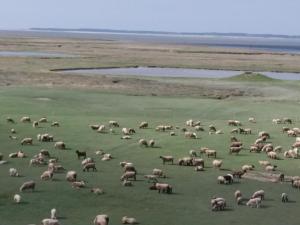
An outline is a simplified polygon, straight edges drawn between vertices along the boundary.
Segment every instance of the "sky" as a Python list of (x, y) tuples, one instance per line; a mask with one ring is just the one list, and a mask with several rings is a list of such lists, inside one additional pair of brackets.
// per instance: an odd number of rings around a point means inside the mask
[(45, 28), (96, 28), (134, 30), (164, 31), (181, 32), (234, 32), (264, 34), (277, 34), (300, 35), (300, 0), (0, 0), (1, 5), (0, 10), (0, 29), (26, 29), (34, 27)]

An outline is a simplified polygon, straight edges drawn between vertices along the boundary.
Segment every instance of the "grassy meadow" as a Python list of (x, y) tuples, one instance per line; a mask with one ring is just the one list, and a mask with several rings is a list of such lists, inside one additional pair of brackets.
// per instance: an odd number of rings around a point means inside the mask
[[(10, 225), (39, 224), (42, 219), (50, 216), (50, 209), (56, 207), (62, 225), (75, 225), (92, 224), (95, 215), (104, 213), (110, 215), (110, 224), (121, 224), (120, 219), (125, 215), (137, 218), (140, 223), (145, 225), (214, 224), (240, 224), (249, 225), (284, 224), (295, 225), (299, 223), (297, 217), (300, 204), (300, 191), (292, 188), (290, 183), (272, 183), (243, 179), (231, 185), (219, 185), (216, 180), (217, 176), (227, 174), (229, 170), (238, 169), (244, 164), (254, 164), (258, 171), (264, 170), (258, 165), (258, 160), (268, 160), (265, 154), (249, 153), (248, 147), (256, 139), (258, 132), (264, 130), (270, 132), (273, 145), (281, 145), (286, 151), (296, 139), (281, 133), (282, 125), (272, 125), (272, 118), (289, 117), (295, 121), (293, 127), (300, 127), (299, 101), (277, 100), (267, 100), (259, 97), (255, 98), (238, 97), (221, 100), (202, 97), (138, 96), (103, 92), (95, 90), (31, 87), (0, 87), (0, 150), (8, 164), (0, 165), (0, 225)], [(59, 158), (59, 163), (69, 170), (77, 170), (79, 178), (88, 182), (87, 187), (79, 190), (73, 189), (65, 179), (65, 173), (54, 173), (54, 181), (40, 181), (40, 175), (47, 167), (29, 167), (29, 159), (43, 149), (49, 150), (51, 155)], [(159, 155), (172, 155), (177, 159), (187, 155), (190, 149), (198, 150), (205, 146), (217, 150), (219, 159), (223, 159), (223, 170), (217, 170), (211, 167), (211, 160), (204, 156), (205, 164), (205, 172), (195, 172), (193, 167), (183, 167), (176, 165), (162, 165)], [(181, 127), (185, 127), (185, 120), (192, 119), (202, 121), (205, 132), (197, 132), (199, 138), (194, 140), (186, 139), (180, 130), (175, 130), (177, 136), (171, 137), (168, 132), (156, 132), (155, 127), (160, 124), (170, 124)], [(240, 120), (244, 127), (252, 129), (253, 135), (236, 135), (244, 144), (246, 148), (237, 156), (228, 154), (231, 127), (226, 124), (228, 119)], [(150, 174), (153, 168), (162, 168), (168, 177), (159, 181), (172, 184), (174, 194), (168, 195), (149, 190), (149, 185), (142, 175)], [(255, 190), (264, 189), (267, 196), (260, 209), (253, 209), (243, 205), (237, 206), (232, 193), (237, 189), (241, 190), (245, 198), (250, 197)], [(118, 163), (125, 160), (133, 162), (139, 173), (133, 187), (123, 187), (119, 179), (123, 171)], [(299, 175), (299, 159), (285, 159), (272, 162), (278, 166), (278, 171), (288, 175)], [(87, 151), (88, 156), (96, 160), (97, 172), (82, 172), (81, 161), (76, 158), (75, 150)], [(23, 204), (15, 204), (12, 199), (22, 183), (31, 179), (37, 182), (36, 191), (22, 193)], [(54, 135), (55, 140), (62, 140), (67, 144), (68, 150), (57, 150), (52, 143), (36, 142), (37, 133), (49, 133)], [(90, 129), (89, 124), (108, 124), (108, 120), (117, 120), (120, 124), (120, 128), (115, 128), (115, 133), (100, 134)], [(33, 128), (31, 124), (20, 123), (19, 119), (25, 115), (30, 116), (34, 121), (46, 115), (49, 121), (60, 121), (61, 127), (51, 127), (49, 123), (40, 124), (40, 128)], [(220, 212), (212, 212), (210, 206), (211, 196), (221, 196), (227, 199), (227, 210)], [(133, 135), (131, 140), (121, 140), (121, 127), (131, 127), (136, 129), (137, 133)], [(137, 143), (140, 138), (155, 139), (157, 148), (140, 148)], [(115, 157), (110, 161), (104, 162), (94, 152), (101, 149)], [(22, 149), (28, 157), (24, 159), (9, 159), (8, 154)], [(221, 135), (208, 135), (209, 124), (213, 124), (225, 132)], [(33, 146), (21, 146), (20, 140), (24, 137), (31, 137), (35, 140)], [(283, 191), (289, 194), (291, 202), (284, 204), (280, 202), (280, 195)], [(102, 187), (106, 193), (97, 196), (90, 192), (91, 187)], [(22, 177), (9, 177), (8, 171), (11, 167), (17, 168)], [(18, 140), (8, 139), (11, 127), (17, 131)], [(149, 121), (149, 128), (141, 130), (137, 127), (141, 121)], [(247, 119), (252, 116), (256, 118), (257, 124), (250, 124)], [(14, 118), (16, 124), (6, 123), (6, 117)]]

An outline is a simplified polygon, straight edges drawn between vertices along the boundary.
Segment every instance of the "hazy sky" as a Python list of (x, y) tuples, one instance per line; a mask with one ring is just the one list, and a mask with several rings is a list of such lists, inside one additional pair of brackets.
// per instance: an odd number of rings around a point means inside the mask
[(15, 29), (35, 27), (83, 28), (99, 28), (118, 29), (141, 30), (171, 31), (194, 32), (235, 32), (258, 33), (287, 34), (300, 35), (300, 0), (0, 0), (1, 5), (0, 10), (0, 29)]

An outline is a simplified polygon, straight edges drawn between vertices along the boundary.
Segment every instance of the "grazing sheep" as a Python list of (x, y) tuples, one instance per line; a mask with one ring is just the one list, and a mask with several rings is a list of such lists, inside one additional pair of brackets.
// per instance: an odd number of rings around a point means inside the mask
[(15, 123), (15, 122), (12, 118), (8, 117), (7, 116), (6, 121), (9, 123)]
[(116, 121), (109, 121), (109, 126), (112, 127), (119, 127), (119, 123)]
[(258, 161), (260, 165), (266, 167), (264, 166), (268, 166), (272, 164), (268, 161)]
[(225, 209), (226, 205), (226, 200), (223, 198), (218, 197), (218, 198), (215, 197), (211, 199), (211, 203), (212, 211), (216, 210), (220, 210), (220, 211)]
[(276, 159), (274, 160), (278, 159), (277, 153), (273, 151), (269, 151), (271, 152), (267, 152), (267, 156), (271, 159)]
[(254, 117), (249, 117), (248, 121), (252, 123), (256, 123), (256, 121)]
[(134, 180), (136, 180), (136, 172), (132, 171), (128, 171), (126, 172), (121, 176), (120, 180), (122, 181), (127, 180), (131, 178)]
[(144, 175), (144, 178), (148, 179), (148, 184), (149, 182), (156, 183), (158, 182), (157, 178), (159, 177), (156, 175), (150, 174), (152, 175)]
[(197, 134), (192, 132), (185, 132), (185, 134), (184, 134), (186, 138), (195, 139), (197, 139)]
[(98, 130), (100, 126), (101, 125), (95, 124), (90, 125), (88, 126), (93, 130)]
[(100, 125), (97, 131), (99, 133), (105, 133), (106, 129), (105, 125)]
[(86, 152), (84, 151), (80, 152), (82, 151), (76, 150), (76, 153), (79, 160), (82, 156), (85, 160), (86, 156)]
[(19, 194), (15, 194), (13, 200), (14, 198), (14, 202), (18, 204), (21, 202), (21, 196)]
[(298, 148), (295, 148), (284, 152), (284, 157), (289, 158), (295, 158), (293, 159), (298, 158), (299, 154), (298, 152)]
[(9, 135), (9, 138), (12, 140), (17, 140), (17, 137), (15, 136)]
[(57, 211), (54, 207), (52, 210), (51, 208), (50, 214), (50, 218), (53, 219), (57, 219)]
[(33, 192), (35, 188), (35, 182), (33, 181), (26, 181), (28, 182), (24, 182), (21, 186), (19, 190), (21, 191), (19, 192), (23, 192), (25, 190), (29, 190), (30, 188)]
[(19, 120), (22, 122), (31, 122), (31, 121), (30, 117), (26, 116), (23, 117)]
[(76, 181), (72, 182), (72, 187), (75, 188), (79, 189), (80, 188), (84, 188), (86, 185), (87, 184), (83, 181)]
[(32, 123), (33, 128), (37, 128), (39, 124), (38, 121), (33, 121), (33, 125)]
[(159, 158), (161, 158), (163, 162), (164, 165), (166, 162), (171, 162), (173, 164), (174, 163), (174, 159), (173, 156), (159, 156)]
[(288, 197), (287, 193), (282, 193), (281, 196), (281, 201), (284, 202), (284, 203), (289, 201), (288, 198)]
[(105, 192), (100, 188), (93, 188), (89, 191), (97, 195), (103, 194)]
[(60, 126), (59, 122), (55, 121), (53, 122), (52, 122), (51, 126), (54, 127), (59, 127)]
[(152, 172), (152, 174), (156, 176), (156, 177), (160, 177), (165, 178), (167, 177), (165, 176), (163, 171), (160, 169), (154, 168)]
[(42, 225), (60, 225), (58, 220), (57, 219), (53, 219), (49, 218), (51, 219), (45, 218), (47, 219), (43, 219), (42, 221)]
[(195, 171), (204, 171), (204, 167), (202, 166), (195, 166)]
[(56, 149), (62, 149), (60, 150), (66, 149), (66, 146), (64, 142), (60, 141), (59, 141), (55, 143), (54, 146)]
[(105, 153), (107, 154), (104, 154), (102, 159), (100, 160), (104, 161), (108, 161), (112, 159), (112, 158), (111, 154)]
[(132, 218), (125, 216), (124, 217), (123, 216), (121, 220), (122, 224), (138, 224), (137, 220), (134, 218)]
[(88, 163), (92, 163), (95, 161), (93, 159), (89, 157), (90, 158), (84, 158), (86, 159), (82, 160), (81, 165), (83, 166)]
[(135, 133), (136, 133), (134, 129), (132, 128), (122, 128), (122, 133), (125, 135), (131, 135)]
[(48, 121), (46, 117), (41, 117), (43, 118), (40, 118), (38, 122), (43, 123), (47, 123)]
[(52, 179), (53, 175), (53, 171), (46, 170), (48, 171), (44, 171), (40, 177), (42, 180), (48, 180)]
[(154, 184), (148, 189), (153, 190), (158, 190), (158, 193), (164, 193), (171, 194), (172, 192), (172, 186), (166, 183), (156, 183)]
[(300, 189), (300, 178), (298, 177), (296, 177), (292, 179), (292, 187), (294, 187)]
[(109, 223), (109, 219), (108, 215), (103, 214), (101, 215), (97, 215), (94, 220), (94, 222), (93, 220), (94, 225), (108, 225)]
[(292, 124), (292, 120), (289, 118), (283, 118), (283, 123), (286, 124), (284, 123)]
[(217, 154), (216, 150), (212, 150), (208, 148), (204, 147), (200, 149), (200, 154), (201, 154), (205, 153), (208, 158), (211, 156), (215, 158), (216, 158)]
[(241, 205), (243, 201), (243, 197), (237, 197), (236, 200), (237, 204), (240, 205)]
[(221, 130), (218, 130), (214, 133), (217, 134), (223, 134), (225, 133)]
[(204, 168), (204, 160), (201, 158), (192, 158), (192, 165), (195, 166), (200, 166)]
[(245, 171), (241, 170), (236, 170), (238, 171), (233, 171), (232, 174), (235, 178), (237, 178), (241, 179), (242, 177), (245, 173)]
[(144, 146), (144, 147), (148, 147), (148, 144), (146, 140), (144, 139), (140, 139), (138, 142), (141, 147)]
[(264, 131), (263, 131), (259, 132), (258, 138), (259, 136), (259, 138), (266, 137), (268, 139), (270, 139), (270, 134)]
[(272, 122), (276, 124), (280, 124), (283, 123), (282, 119), (276, 118), (277, 119), (273, 119)]
[(236, 190), (234, 194), (235, 199), (239, 198), (237, 197), (242, 197), (242, 194), (240, 190)]
[(269, 165), (265, 167), (265, 171), (270, 172), (275, 171), (277, 167), (276, 165), (272, 166), (273, 165)]
[(47, 163), (42, 159), (44, 158), (34, 158), (30, 160), (29, 165), (30, 166), (37, 166), (44, 165)]
[(131, 181), (127, 180), (124, 180), (122, 183), (123, 186), (128, 186), (128, 187), (133, 185)]
[(213, 160), (212, 164), (214, 168), (216, 168), (220, 169), (222, 165), (223, 161), (222, 163), (222, 160)]
[(23, 140), (22, 138), (21, 145), (28, 144), (32, 145), (33, 143), (33, 139), (31, 138), (24, 138)]
[(182, 157), (184, 158), (180, 158), (178, 161), (178, 164), (181, 166), (192, 166), (193, 165), (192, 158), (190, 157)]
[(276, 146), (273, 151), (276, 151), (274, 152), (278, 153), (282, 152), (282, 146)]
[(255, 192), (254, 192), (251, 198), (253, 199), (254, 198), (261, 198), (259, 199), (264, 200), (265, 193), (264, 190), (259, 190)]
[(68, 171), (66, 175), (66, 180), (70, 182), (72, 182), (76, 181), (77, 177), (77, 175), (76, 171)]
[(143, 122), (140, 123), (139, 128), (141, 129), (148, 128), (148, 122), (143, 121)]
[(204, 128), (198, 125), (199, 126), (196, 126), (194, 127), (195, 131), (204, 131)]
[(124, 172), (131, 171), (133, 171), (137, 173), (137, 171), (133, 165), (132, 163), (128, 163), (126, 164), (125, 164), (123, 168), (124, 168)]
[(291, 137), (297, 137), (297, 133), (293, 130), (288, 130), (287, 133), (288, 136)]
[(252, 170), (256, 167), (253, 165), (246, 165), (248, 164), (244, 165), (243, 164), (242, 169), (245, 173), (246, 172), (250, 170)]
[(93, 171), (97, 171), (95, 164), (96, 163), (86, 163), (83, 167), (83, 172), (85, 172), (86, 170), (88, 173), (91, 168)]
[(240, 132), (239, 131), (239, 129), (235, 128), (236, 129), (233, 129), (229, 132), (232, 134)]
[(18, 171), (16, 171), (18, 170), (14, 168), (10, 168), (9, 171), (9, 175), (13, 177), (18, 177), (19, 175)]
[(175, 136), (176, 135), (175, 132), (171, 131), (173, 132), (170, 132), (170, 136)]
[(225, 178), (222, 176), (218, 176), (217, 179), (218, 183), (221, 184), (225, 184)]
[(189, 153), (190, 157), (197, 157), (197, 154), (195, 150), (190, 150)]
[(155, 143), (155, 142), (152, 138), (151, 141), (150, 139), (148, 144), (150, 147), (154, 147)]
[(249, 128), (239, 128), (239, 133), (242, 134), (246, 134), (244, 135), (251, 134), (252, 134), (252, 130)]
[(261, 198), (257, 197), (258, 198), (252, 198), (245, 204), (248, 206), (252, 207), (253, 208), (254, 207), (259, 208), (261, 204)]
[(229, 154), (235, 153), (236, 155), (240, 153), (239, 152), (242, 150), (242, 146), (238, 147), (230, 147)]

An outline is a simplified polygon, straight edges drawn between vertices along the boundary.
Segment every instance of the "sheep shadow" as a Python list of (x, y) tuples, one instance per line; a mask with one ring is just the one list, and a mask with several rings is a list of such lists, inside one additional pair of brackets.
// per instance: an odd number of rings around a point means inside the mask
[(18, 204), (22, 205), (26, 205), (30, 203), (27, 201), (22, 201), (19, 203)]

